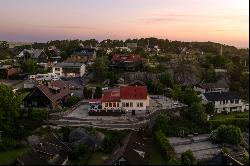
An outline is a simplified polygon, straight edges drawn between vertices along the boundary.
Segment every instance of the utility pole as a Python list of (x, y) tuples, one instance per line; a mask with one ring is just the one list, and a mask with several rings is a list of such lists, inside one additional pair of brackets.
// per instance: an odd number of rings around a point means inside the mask
[(223, 51), (222, 44), (221, 45), (221, 57), (223, 55)]

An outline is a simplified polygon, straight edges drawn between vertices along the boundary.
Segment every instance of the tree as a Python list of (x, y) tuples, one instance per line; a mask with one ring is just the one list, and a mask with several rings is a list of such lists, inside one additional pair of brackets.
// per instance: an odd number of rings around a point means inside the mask
[(170, 74), (165, 72), (166, 73), (161, 74), (160, 77), (160, 82), (166, 86), (167, 87), (172, 88), (173, 84), (173, 80), (171, 75)]
[(71, 107), (76, 104), (79, 100), (79, 98), (75, 96), (71, 96), (67, 99), (66, 104), (68, 107)]
[(40, 67), (38, 66), (35, 60), (29, 59), (23, 63), (22, 66), (23, 71), (30, 74), (36, 74), (39, 70)]
[(98, 86), (97, 86), (95, 90), (94, 97), (96, 99), (100, 99), (102, 96), (102, 88)]
[(200, 103), (193, 103), (186, 114), (186, 115), (188, 118), (189, 119), (197, 124), (202, 125), (204, 125), (207, 121), (207, 115), (204, 110), (205, 110), (202, 104)]
[(170, 119), (166, 114), (162, 113), (161, 113), (157, 115), (154, 126), (154, 130), (159, 130), (166, 131), (168, 127), (168, 123), (170, 120)]
[(0, 41), (0, 49), (1, 49), (5, 50), (9, 48), (9, 45), (7, 41)]
[(220, 143), (228, 143), (234, 145), (238, 145), (242, 142), (243, 138), (240, 128), (237, 127), (232, 125), (226, 126), (227, 125), (222, 125), (217, 128), (217, 129), (212, 131), (210, 135), (211, 139), (215, 142)]
[(216, 80), (216, 75), (215, 70), (213, 65), (209, 65), (209, 68), (207, 69), (204, 70), (206, 71), (203, 71), (202, 75), (205, 82), (210, 83), (211, 82), (215, 82)]
[(203, 106), (205, 106), (205, 110), (207, 114), (213, 114), (215, 109), (215, 107), (213, 102), (210, 102), (205, 105)]
[(193, 102), (194, 103), (200, 103), (201, 101), (201, 96), (200, 98), (197, 94), (197, 92), (190, 88), (186, 88), (183, 93), (182, 92), (180, 97), (179, 97), (181, 102), (182, 102), (188, 105), (189, 106), (191, 106)]
[(14, 94), (11, 88), (5, 85), (1, 84), (0, 85), (0, 127), (0, 131), (1, 131), (5, 132), (2, 134), (12, 137), (18, 136), (19, 130), (21, 126), (19, 125), (20, 109), (20, 104), (21, 102), (19, 97)]
[(190, 150), (187, 151), (181, 154), (181, 164), (184, 165), (196, 165), (197, 163), (196, 158), (194, 156), (192, 151)]

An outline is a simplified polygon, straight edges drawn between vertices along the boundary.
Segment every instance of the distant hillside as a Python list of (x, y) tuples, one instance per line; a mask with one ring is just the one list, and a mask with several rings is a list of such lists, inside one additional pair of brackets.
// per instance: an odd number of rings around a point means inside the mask
[(13, 48), (17, 46), (30, 45), (34, 44), (32, 43), (34, 42), (8, 42), (9, 46), (9, 48)]

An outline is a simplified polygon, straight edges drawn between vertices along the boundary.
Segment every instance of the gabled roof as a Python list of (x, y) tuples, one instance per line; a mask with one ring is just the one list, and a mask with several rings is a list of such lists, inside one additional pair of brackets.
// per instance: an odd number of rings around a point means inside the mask
[(51, 161), (48, 160), (48, 156), (52, 156), (59, 155), (56, 159), (53, 160), (53, 164), (57, 165), (60, 164), (62, 164), (66, 159), (68, 155), (71, 151), (71, 149), (57, 138), (57, 136), (53, 133), (51, 133), (47, 135), (39, 142), (41, 143), (35, 146), (30, 150), (25, 153), (21, 156), (17, 158), (17, 160), (20, 164), (25, 165), (50, 165), (52, 164)]
[(84, 65), (83, 63), (78, 63), (64, 62), (60, 62), (62, 63), (58, 63), (53, 66), (56, 67), (70, 67), (75, 68), (73, 67), (78, 68)]
[(142, 60), (141, 59), (139, 55), (131, 55), (119, 54), (115, 54), (114, 56), (113, 54), (112, 61), (125, 61), (134, 62)]
[(102, 101), (103, 102), (111, 102), (109, 101), (116, 102), (120, 102), (120, 91), (118, 90), (109, 90), (111, 91), (107, 91), (103, 94)]
[(112, 165), (118, 160), (123, 157), (124, 158), (125, 158), (127, 162), (131, 165), (143, 165), (147, 164), (146, 146), (144, 141), (134, 132), (131, 132), (114, 150), (110, 156), (106, 163), (108, 165)]
[(36, 59), (40, 56), (43, 51), (44, 53), (44, 50), (40, 49), (35, 49), (31, 48), (33, 49), (25, 49), (18, 55), (16, 56), (19, 57), (23, 57), (25, 53), (28, 53), (31, 57), (32, 58)]
[[(66, 96), (70, 95), (70, 90), (65, 83), (61, 80), (57, 80), (52, 82), (51, 83), (49, 86), (45, 85), (38, 85), (37, 88), (48, 97), (48, 99), (52, 101), (53, 102), (54, 102), (61, 99)], [(55, 93), (54, 94), (52, 88), (53, 88), (59, 89), (59, 92)]]
[(228, 81), (226, 78), (222, 78), (224, 79), (221, 79), (214, 83), (203, 83), (198, 85), (198, 87), (203, 88), (201, 89), (205, 89), (220, 88), (226, 88), (224, 89), (229, 88)]
[(120, 95), (121, 99), (133, 99), (138, 100), (143, 99), (147, 99), (147, 87), (145, 86), (121, 86), (120, 89)]
[(93, 48), (82, 48), (80, 49), (75, 50), (73, 54), (71, 55), (89, 56), (95, 55), (93, 54), (97, 51)]
[(215, 101), (230, 100), (234, 100), (239, 99), (237, 100), (241, 99), (241, 97), (239, 93), (238, 92), (234, 92), (230, 91), (228, 92), (213, 92), (205, 93), (203, 94), (208, 101)]

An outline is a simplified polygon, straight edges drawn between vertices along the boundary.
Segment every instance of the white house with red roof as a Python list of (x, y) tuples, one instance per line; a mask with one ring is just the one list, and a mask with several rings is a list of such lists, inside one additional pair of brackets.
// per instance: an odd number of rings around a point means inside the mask
[(103, 113), (107, 112), (112, 113), (112, 112), (129, 113), (135, 114), (140, 113), (146, 113), (147, 108), (149, 105), (149, 98), (146, 86), (122, 86), (118, 89), (107, 91), (103, 94), (102, 98), (97, 100), (96, 99), (92, 100), (90, 100), (90, 112), (98, 112)]

